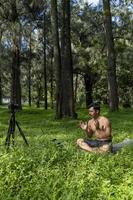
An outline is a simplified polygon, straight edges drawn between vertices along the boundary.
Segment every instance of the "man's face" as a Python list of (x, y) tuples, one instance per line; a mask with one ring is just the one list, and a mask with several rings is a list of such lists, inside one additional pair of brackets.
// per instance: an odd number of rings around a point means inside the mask
[(94, 118), (98, 116), (99, 115), (99, 111), (94, 109), (95, 108), (91, 107), (88, 109), (88, 112), (92, 119), (93, 118)]

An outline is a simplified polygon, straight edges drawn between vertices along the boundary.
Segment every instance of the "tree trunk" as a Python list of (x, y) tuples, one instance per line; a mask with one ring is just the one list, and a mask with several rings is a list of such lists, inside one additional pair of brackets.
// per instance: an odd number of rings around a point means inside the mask
[(89, 74), (85, 74), (84, 77), (85, 86), (86, 98), (86, 105), (87, 109), (88, 107), (92, 102), (93, 101), (92, 98), (92, 83), (91, 76)]
[(62, 117), (75, 117), (74, 106), (74, 100), (73, 83), (73, 74), (72, 59), (71, 48), (70, 29), (70, 0), (62, 0), (62, 36), (61, 41), (62, 65)]
[(21, 91), (20, 74), (20, 37), (21, 39), (20, 35), (21, 31), (20, 32), (20, 27), (18, 15), (16, 2), (17, 1), (13, 0), (11, 2), (12, 15), (11, 20), (10, 18), (12, 24), (13, 42), (13, 48), (12, 52), (13, 56), (12, 58), (11, 73), (12, 82), (11, 83), (11, 103), (14, 104), (18, 104), (19, 109), (22, 109), (21, 100)]
[(51, 56), (51, 63), (50, 67), (51, 65), (50, 74), (50, 93), (51, 105), (51, 109), (55, 108), (54, 107), (53, 98), (53, 51), (52, 49)]
[(36, 105), (38, 109), (40, 106), (41, 93), (41, 86), (38, 86), (37, 89), (37, 94)]
[(11, 86), (11, 103), (14, 104), (18, 104), (20, 110), (21, 108), (22, 110), (21, 101), (21, 91), (20, 76), (20, 56), (19, 43), (17, 39), (18, 39), (16, 35), (16, 33), (14, 33), (13, 46), (13, 56), (11, 70), (12, 83)]
[(2, 31), (0, 31), (0, 106), (2, 103), (2, 71), (1, 66), (2, 68), (1, 63), (1, 52), (2, 50), (1, 45), (2, 35)]
[(74, 104), (76, 105), (77, 100), (77, 96), (78, 82), (78, 74), (76, 74), (75, 81), (74, 95)]
[(108, 0), (103, 0), (104, 19), (105, 33), (106, 36), (107, 50), (108, 67), (107, 69), (108, 77), (108, 81), (109, 97), (109, 106), (111, 111), (119, 110), (118, 109), (118, 96), (117, 89), (116, 72), (116, 58), (115, 54), (114, 43), (112, 31), (112, 23), (111, 18), (110, 5), (110, 1)]
[(29, 48), (29, 59), (28, 72), (28, 100), (30, 108), (31, 106), (31, 61), (32, 57), (31, 59), (32, 55), (31, 57), (32, 52), (31, 41), (31, 36), (32, 38), (31, 34), (32, 34), (30, 31), (30, 35)]
[(60, 51), (59, 40), (58, 25), (57, 8), (57, 0), (51, 0), (51, 15), (52, 31), (53, 38), (54, 52), (54, 63), (55, 71), (56, 87), (56, 118), (60, 118), (62, 117), (61, 110), (61, 102), (62, 104), (61, 99), (61, 60)]
[(96, 80), (95, 81), (96, 77), (96, 74), (92, 73), (89, 66), (86, 66), (86, 68), (81, 68), (83, 69), (79, 68), (75, 68), (74, 71), (75, 74), (79, 74), (82, 75), (82, 76), (84, 79), (85, 92), (86, 96), (86, 106), (88, 109), (88, 105), (92, 103), (93, 102), (92, 93), (93, 84), (94, 84)]
[(45, 17), (45, 13), (44, 11), (43, 26), (43, 61), (44, 59), (43, 66), (44, 80), (44, 106), (47, 111), (47, 105), (48, 107), (47, 102), (47, 73), (46, 58), (46, 24), (45, 19), (46, 21)]
[[(2, 84), (1, 71), (0, 72), (0, 105), (2, 105)], [(0, 66), (1, 68), (1, 64)]]

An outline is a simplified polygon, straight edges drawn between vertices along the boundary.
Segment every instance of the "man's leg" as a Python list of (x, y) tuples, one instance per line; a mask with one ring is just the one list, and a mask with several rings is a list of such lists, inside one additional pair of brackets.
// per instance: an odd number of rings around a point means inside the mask
[(99, 152), (102, 153), (111, 152), (112, 148), (112, 145), (110, 144), (106, 144), (100, 147), (99, 148)]
[(77, 140), (77, 144), (81, 149), (91, 152), (96, 152), (94, 153), (98, 152), (98, 148), (94, 147), (90, 147), (85, 141), (84, 143), (84, 139), (81, 138)]
[(90, 152), (99, 153), (105, 153), (111, 151), (111, 146), (107, 144), (100, 147), (92, 147), (87, 144), (84, 140), (84, 139), (81, 138), (77, 140), (77, 145), (82, 149)]

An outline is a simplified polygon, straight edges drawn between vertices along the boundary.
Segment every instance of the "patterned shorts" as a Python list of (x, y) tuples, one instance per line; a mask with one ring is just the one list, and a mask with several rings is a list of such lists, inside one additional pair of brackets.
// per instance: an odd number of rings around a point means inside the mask
[(84, 142), (86, 143), (91, 147), (100, 147), (106, 144), (108, 144), (110, 147), (112, 143), (112, 140), (107, 140), (103, 141), (97, 140), (91, 140), (85, 139)]

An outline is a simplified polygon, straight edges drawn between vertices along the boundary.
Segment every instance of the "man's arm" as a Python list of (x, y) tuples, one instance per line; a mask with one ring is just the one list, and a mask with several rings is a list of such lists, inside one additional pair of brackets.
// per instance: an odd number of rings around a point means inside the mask
[(85, 131), (85, 132), (88, 137), (92, 137), (93, 133), (93, 132), (89, 123), (90, 122), (85, 122), (81, 121), (80, 124), (80, 128)]

